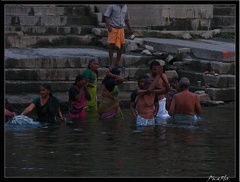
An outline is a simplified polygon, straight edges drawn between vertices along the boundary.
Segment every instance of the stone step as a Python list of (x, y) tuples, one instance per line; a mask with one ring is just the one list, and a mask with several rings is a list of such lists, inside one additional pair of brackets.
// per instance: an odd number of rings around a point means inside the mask
[[(109, 58), (108, 49), (101, 49), (97, 47), (88, 47), (90, 48), (82, 47), (77, 48), (11, 48), (5, 49), (5, 53), (4, 57), (5, 61), (5, 68), (65, 68), (76, 68), (74, 67), (82, 68), (86, 68), (88, 64), (90, 59), (95, 58), (99, 58), (100, 67), (106, 67), (109, 63)], [(142, 54), (123, 53), (121, 59), (120, 64), (128, 68), (149, 68), (149, 62), (156, 57), (152, 56), (140, 55)], [(114, 59), (116, 59), (116, 52), (114, 52)]]
[[(186, 40), (166, 39), (146, 38), (143, 38), (145, 44), (153, 47), (155, 51), (169, 52), (174, 53), (178, 53), (178, 49), (181, 48), (189, 48), (191, 49), (191, 53), (197, 58), (201, 59), (212, 60), (221, 62), (230, 61), (236, 61), (235, 58), (235, 44), (233, 43), (224, 42), (211, 40), (202, 39), (190, 40)], [(230, 54), (225, 55), (226, 52)]]
[(4, 24), (5, 26), (9, 25), (14, 26), (12, 25), (19, 26), (64, 26), (75, 25), (79, 26), (84, 25), (92, 25), (96, 26), (98, 25), (98, 21), (97, 16), (78, 16), (80, 17), (68, 16), (56, 15), (50, 16), (40, 15), (28, 16), (22, 15), (24, 16), (8, 16), (8, 15), (4, 17), (5, 21)]
[(229, 27), (233, 26), (236, 26), (236, 17), (234, 16), (226, 16), (220, 15), (218, 16), (214, 16), (212, 20), (212, 26), (218, 25), (225, 26), (231, 26)]
[(180, 64), (184, 64), (184, 70), (196, 71), (197, 72), (202, 72), (202, 73), (206, 71), (214, 71), (215, 73), (222, 74), (228, 74), (235, 75), (236, 62), (224, 62), (214, 61), (210, 61), (199, 59), (189, 59), (185, 58), (184, 57), (183, 62), (177, 62), (173, 63), (176, 65)]
[(59, 4), (17, 4), (15, 5), (11, 4), (6, 4), (4, 8), (5, 8), (5, 15), (8, 16), (13, 16), (11, 15), (18, 16), (38, 16), (42, 15), (49, 16), (58, 16), (65, 15), (78, 16), (82, 15), (87, 16), (85, 15), (90, 15), (91, 11), (88, 5), (73, 4), (75, 5), (67, 4), (63, 5)]
[(57, 47), (62, 46), (60, 47), (76, 46), (80, 46), (84, 45), (86, 46), (91, 45), (95, 45), (96, 43), (96, 38), (93, 34), (78, 36), (80, 35), (70, 35), (72, 34), (64, 36), (64, 35), (53, 36), (55, 35), (49, 36), (27, 36), (29, 35), (21, 36), (6, 36), (5, 39), (5, 46), (8, 47), (16, 47), (20, 48), (27, 47)]
[[(37, 68), (33, 69), (28, 69), (22, 68), (18, 69), (14, 68), (5, 69), (5, 80), (12, 81), (32, 81), (36, 80), (43, 81), (74, 81), (76, 77), (76, 75), (81, 74), (86, 70), (86, 66), (85, 68), (81, 68), (75, 67), (77, 68), (45, 68), (41, 69)], [(125, 68), (125, 69), (121, 71), (121, 76), (125, 78), (126, 79), (132, 79), (136, 80), (139, 75), (144, 73), (148, 73), (150, 71), (149, 68)], [(107, 68), (99, 68), (98, 71), (98, 79), (101, 80), (105, 77)]]
[[(67, 92), (72, 84), (74, 83), (74, 79), (73, 81), (38, 81), (22, 81), (24, 80), (18, 81), (12, 81), (6, 80), (5, 83), (5, 93), (8, 94), (14, 94), (19, 93), (20, 95), (24, 93), (38, 93), (39, 91), (39, 87), (42, 83), (46, 82), (50, 84), (53, 92)], [(131, 91), (137, 88), (138, 86), (138, 85), (137, 81), (130, 81), (126, 80), (120, 85), (118, 87), (120, 91)], [(101, 91), (101, 82), (99, 79), (98, 83), (98, 87)]]
[(236, 8), (233, 4), (233, 6), (227, 7), (218, 7), (214, 6), (213, 9), (213, 17), (218, 16), (236, 16)]
[(201, 85), (204, 86), (206, 85), (213, 88), (227, 88), (229, 87), (234, 88), (236, 83), (236, 79), (235, 75), (229, 75), (221, 74), (217, 76), (209, 74), (206, 74), (201, 72), (189, 71), (184, 70), (180, 70), (178, 71), (179, 77), (185, 77), (189, 78), (190, 81), (192, 85), (197, 85), (197, 82), (200, 81), (201, 81)]
[(17, 25), (19, 26), (5, 26), (4, 28), (5, 32), (5, 36), (11, 36), (22, 35), (26, 36), (33, 35), (65, 35), (69, 34), (76, 35), (82, 35), (91, 34), (92, 28), (95, 26), (91, 25), (85, 25), (78, 26), (74, 25), (70, 26), (23, 26)]

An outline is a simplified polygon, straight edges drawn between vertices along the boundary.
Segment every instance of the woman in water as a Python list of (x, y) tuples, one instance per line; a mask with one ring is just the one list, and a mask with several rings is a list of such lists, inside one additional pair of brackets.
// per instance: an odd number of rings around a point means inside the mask
[(36, 108), (37, 110), (37, 117), (36, 121), (42, 122), (53, 123), (57, 123), (57, 115), (61, 120), (62, 121), (66, 122), (66, 120), (65, 116), (64, 118), (60, 109), (60, 107), (59, 100), (54, 96), (52, 94), (51, 90), (51, 86), (47, 83), (43, 83), (40, 87), (40, 97), (35, 98), (32, 102), (21, 114), (22, 115), (26, 115)]
[(119, 69), (114, 67), (110, 70), (112, 71), (108, 70), (106, 72), (107, 75), (106, 75), (102, 82), (102, 89), (101, 100), (100, 100), (98, 112), (100, 116), (100, 118), (107, 118), (116, 117), (118, 118), (123, 116), (118, 99), (119, 90), (118, 89), (118, 85), (124, 82), (124, 78), (120, 76), (120, 71)]
[(90, 101), (91, 100), (91, 96), (86, 88), (88, 84), (84, 75), (80, 74), (76, 77), (74, 84), (70, 87), (69, 92), (69, 100), (68, 115), (69, 119), (80, 118), (85, 118), (86, 116), (86, 110), (85, 108), (87, 103), (86, 100)]
[(98, 77), (98, 73), (99, 63), (98, 59), (91, 59), (88, 65), (88, 67), (84, 72), (83, 74), (85, 77), (89, 82), (88, 86), (86, 88), (87, 90), (91, 96), (91, 100), (87, 100), (86, 112), (87, 111), (97, 111), (98, 107), (97, 99), (97, 95)]

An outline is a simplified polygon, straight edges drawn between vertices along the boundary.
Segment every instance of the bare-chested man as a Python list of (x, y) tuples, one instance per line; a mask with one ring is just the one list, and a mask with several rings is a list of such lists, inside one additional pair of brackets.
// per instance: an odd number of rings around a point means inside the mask
[(138, 113), (137, 120), (137, 125), (145, 126), (148, 125), (154, 125), (155, 123), (155, 121), (154, 116), (157, 114), (159, 107), (157, 96), (157, 94), (162, 93), (163, 93), (164, 89), (165, 88), (159, 89), (154, 89), (155, 87), (156, 82), (151, 78), (146, 78), (144, 84), (144, 89), (142, 89), (140, 88), (137, 92), (137, 105), (136, 103)]
[[(160, 89), (164, 88), (165, 89), (163, 93), (159, 94), (158, 95), (159, 104), (159, 108), (158, 112), (156, 116), (158, 117), (165, 118), (170, 118), (170, 114), (169, 116), (167, 109), (166, 111), (166, 102), (165, 93), (170, 92), (171, 92), (171, 88), (168, 82), (167, 76), (163, 73), (163, 68), (158, 61), (154, 60), (150, 65), (150, 67), (151, 73), (146, 74), (151, 78), (156, 79), (159, 74), (159, 77), (160, 77), (157, 82), (156, 85), (156, 89)], [(161, 74), (158, 73), (161, 71)]]
[(201, 115), (202, 109), (201, 110), (201, 105), (199, 99), (197, 95), (189, 91), (190, 83), (189, 79), (185, 77), (182, 77), (179, 82), (179, 83), (181, 87), (181, 92), (178, 93), (173, 96), (169, 110), (169, 115), (173, 116), (173, 123), (180, 124), (189, 124), (193, 125), (194, 123), (194, 117), (195, 113), (199, 115)]

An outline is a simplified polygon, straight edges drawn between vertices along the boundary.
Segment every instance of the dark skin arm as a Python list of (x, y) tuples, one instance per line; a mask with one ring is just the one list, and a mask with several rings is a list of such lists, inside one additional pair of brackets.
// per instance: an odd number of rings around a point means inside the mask
[(129, 20), (126, 20), (125, 22), (129, 30), (130, 34), (133, 34), (133, 31), (130, 25), (130, 24)]
[(122, 76), (111, 73), (109, 69), (107, 69), (106, 72), (107, 76), (112, 77), (115, 79), (116, 83), (116, 85), (118, 85), (122, 83), (123, 83), (124, 79)]
[(85, 92), (86, 98), (89, 102), (91, 100), (91, 96), (86, 88), (88, 84), (88, 82), (83, 83), (79, 82), (80, 84), (80, 88), (77, 90), (79, 90), (79, 94), (75, 97), (76, 100), (81, 101), (82, 97), (82, 92)]
[(62, 120), (60, 121), (66, 122), (66, 118), (64, 117), (63, 117), (60, 107), (58, 109), (58, 117)]
[(153, 92), (157, 94), (158, 93), (162, 93), (164, 90), (164, 88), (160, 89), (156, 89), (152, 90), (153, 91), (139, 89), (137, 93), (138, 96), (140, 96), (150, 93), (148, 92)]
[(17, 114), (14, 112), (12, 112), (5, 108), (5, 116), (13, 117)]
[(111, 32), (112, 28), (110, 25), (109, 20), (109, 18), (107, 17), (105, 17), (105, 20), (108, 31)]
[(158, 73), (154, 80), (151, 84), (148, 89), (149, 91), (153, 90), (156, 86), (155, 86), (158, 81), (159, 83), (159, 79), (162, 79), (165, 87), (163, 88), (157, 88), (160, 89), (158, 94), (163, 94), (167, 92), (170, 92), (171, 90), (171, 88), (168, 82), (167, 78), (165, 74), (163, 74), (163, 67), (160, 67), (158, 71)]
[(171, 104), (170, 97), (170, 92), (167, 92), (166, 97), (166, 105), (165, 106), (166, 110), (169, 110)]
[(157, 102), (153, 104), (155, 105), (154, 116), (158, 115), (157, 114), (159, 109), (159, 103)]
[(135, 110), (136, 104), (133, 102), (131, 102), (130, 105), (130, 110), (132, 114), (134, 117), (135, 119), (137, 116), (135, 112)]

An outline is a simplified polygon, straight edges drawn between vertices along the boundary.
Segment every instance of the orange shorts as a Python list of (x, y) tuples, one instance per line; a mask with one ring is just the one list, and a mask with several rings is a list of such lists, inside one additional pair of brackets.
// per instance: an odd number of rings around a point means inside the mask
[(108, 42), (109, 44), (114, 43), (119, 49), (121, 45), (121, 44), (125, 43), (124, 28), (120, 29), (114, 28), (112, 26), (112, 31), (110, 32), (108, 32)]

